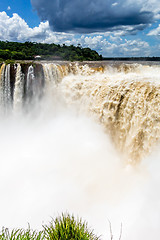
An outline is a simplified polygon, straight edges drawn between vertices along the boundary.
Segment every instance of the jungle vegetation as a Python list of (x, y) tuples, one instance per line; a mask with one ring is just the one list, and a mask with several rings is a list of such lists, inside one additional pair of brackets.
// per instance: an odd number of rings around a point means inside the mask
[(0, 41), (0, 60), (36, 60), (59, 60), (80, 61), (95, 61), (102, 60), (102, 55), (99, 55), (96, 51), (92, 50), (89, 48), (82, 48), (80, 44), (79, 43), (77, 47), (72, 45), (68, 46), (64, 45), (66, 44), (61, 45), (52, 43), (53, 44), (42, 43), (30, 42), (26, 42), (24, 43), (16, 42)]

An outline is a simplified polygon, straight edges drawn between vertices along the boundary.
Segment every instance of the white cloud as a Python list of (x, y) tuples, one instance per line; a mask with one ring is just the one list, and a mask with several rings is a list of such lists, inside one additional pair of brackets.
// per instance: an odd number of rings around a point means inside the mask
[[(40, 23), (38, 27), (30, 28), (27, 24), (18, 14), (14, 13), (12, 17), (10, 17), (4, 12), (0, 12), (0, 40), (16, 41), (23, 42), (28, 41), (32, 41), (46, 43), (50, 43), (72, 45), (70, 44), (76, 45), (81, 44), (82, 47), (89, 47), (97, 51), (104, 56), (112, 57), (113, 56), (117, 57), (122, 56), (120, 57), (127, 56), (147, 56), (151, 55), (151, 49), (148, 43), (139, 39), (135, 40), (127, 40), (124, 35), (126, 31), (132, 31), (132, 27), (130, 26), (125, 29), (114, 31), (116, 32), (109, 32), (104, 33), (76, 35), (62, 32), (62, 33), (53, 32), (50, 27), (48, 21)], [(158, 28), (160, 33), (160, 25)]]
[(80, 39), (76, 42), (76, 44), (80, 43), (83, 47), (89, 47), (97, 51), (104, 56), (109, 57), (125, 57), (138, 56), (136, 57), (143, 56), (150, 56), (152, 55), (151, 50), (152, 52), (151, 46), (150, 48), (149, 43), (140, 39), (132, 40), (127, 40), (126, 38), (122, 38), (118, 36), (114, 33), (110, 33), (110, 35), (108, 34), (104, 34), (98, 35), (100, 34), (95, 35), (91, 35), (85, 36), (87, 35), (82, 35)]
[(10, 17), (3, 11), (4, 12), (0, 12), (0, 40), (17, 41), (21, 42), (28, 41), (46, 42), (50, 43), (53, 42), (58, 43), (62, 41), (63, 39), (64, 41), (68, 38), (65, 36), (70, 34), (61, 33), (63, 34), (57, 34), (50, 30), (49, 24), (46, 20), (46, 22), (41, 22), (38, 27), (30, 28), (27, 24), (18, 14), (14, 13), (12, 17)]
[(7, 10), (11, 10), (11, 8), (12, 7), (8, 6)]
[(151, 30), (147, 35), (150, 36), (160, 36), (160, 23), (159, 26), (156, 28)]
[(125, 57), (138, 56), (136, 57), (143, 56), (148, 56), (151, 54), (150, 51), (150, 47), (148, 43), (139, 39), (135, 40), (128, 40), (126, 39), (122, 40), (122, 39), (115, 41), (112, 42), (105, 39), (103, 39), (100, 45), (101, 45), (101, 51), (100, 51), (103, 56), (110, 57)]
[(19, 15), (15, 13), (14, 12), (13, 17), (10, 18), (5, 12), (0, 12), (0, 39), (3, 40), (20, 41), (23, 35), (24, 37), (30, 30), (27, 24), (22, 18), (18, 16)]
[(145, 11), (152, 11), (154, 13), (155, 17), (156, 17), (156, 16), (159, 12), (160, 11), (160, 7), (159, 0), (138, 0), (142, 6), (142, 9), (140, 10)]
[(113, 7), (118, 5), (118, 3), (116, 2), (112, 4)]

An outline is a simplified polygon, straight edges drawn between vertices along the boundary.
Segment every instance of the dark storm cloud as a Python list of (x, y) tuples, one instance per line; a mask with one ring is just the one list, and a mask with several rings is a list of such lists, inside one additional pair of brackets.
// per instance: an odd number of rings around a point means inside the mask
[(153, 21), (153, 13), (149, 11), (142, 10), (142, 1), (135, 1), (123, 0), (119, 0), (115, 1), (111, 0), (31, 0), (34, 9), (35, 9), (42, 20), (48, 20), (50, 25), (55, 31), (64, 32), (70, 32), (89, 33), (94, 32), (111, 30), (117, 26), (124, 26), (129, 25), (134, 26), (138, 28), (138, 25), (144, 26), (149, 23)]

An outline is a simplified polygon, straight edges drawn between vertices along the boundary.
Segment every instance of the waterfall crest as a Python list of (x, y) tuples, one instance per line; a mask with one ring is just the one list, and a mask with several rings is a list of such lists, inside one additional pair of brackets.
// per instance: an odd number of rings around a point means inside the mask
[[(0, 69), (0, 101), (1, 109), (9, 109), (13, 104), (13, 110), (21, 110), (25, 104), (28, 108), (32, 108), (30, 99), (46, 95), (49, 93), (53, 94), (53, 90), (58, 92), (63, 98), (68, 106), (76, 106), (79, 111), (83, 111), (93, 117), (103, 125), (105, 129), (110, 135), (116, 147), (128, 162), (136, 163), (147, 155), (160, 139), (160, 84), (159, 80), (160, 70), (160, 65), (125, 64), (103, 64), (99, 65), (89, 64), (68, 63), (64, 64), (46, 63), (41, 64), (44, 85), (38, 81), (39, 76), (36, 69), (35, 64), (29, 64), (25, 66), (19, 63), (12, 66), (3, 64)], [(14, 82), (11, 87), (11, 70), (14, 68), (15, 76), (12, 76)], [(13, 100), (10, 93), (13, 92)]]

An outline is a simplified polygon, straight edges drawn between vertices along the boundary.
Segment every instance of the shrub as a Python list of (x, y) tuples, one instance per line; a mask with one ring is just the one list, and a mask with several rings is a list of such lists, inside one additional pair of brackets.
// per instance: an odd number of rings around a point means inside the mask
[(44, 238), (44, 232), (42, 231), (32, 231), (29, 226), (29, 228), (27, 230), (19, 229), (15, 229), (11, 231), (11, 234), (8, 229), (9, 228), (3, 228), (1, 233), (0, 234), (0, 240), (43, 240)]
[(10, 232), (8, 228), (2, 228), (2, 230), (0, 233), (0, 240), (97, 240), (99, 239), (88, 227), (86, 222), (82, 222), (81, 218), (76, 220), (75, 219), (73, 215), (72, 216), (67, 213), (62, 215), (52, 220), (48, 227), (47, 225), (43, 226), (43, 231), (35, 231), (31, 230), (29, 225), (28, 230), (18, 229), (14, 229)]
[(92, 232), (94, 231), (89, 230), (86, 222), (82, 222), (81, 218), (76, 220), (72, 214), (72, 216), (67, 213), (60, 216), (58, 217), (53, 220), (52, 221), (49, 226), (44, 226), (45, 234), (45, 239), (52, 240), (98, 240), (99, 238)]

